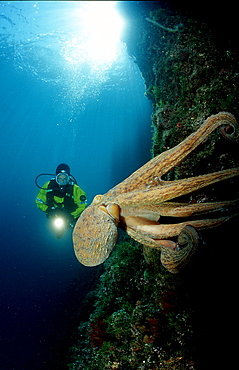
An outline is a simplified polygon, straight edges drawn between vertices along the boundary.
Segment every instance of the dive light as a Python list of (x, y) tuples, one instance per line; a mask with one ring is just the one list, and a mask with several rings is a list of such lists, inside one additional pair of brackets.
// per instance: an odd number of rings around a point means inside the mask
[(69, 226), (68, 225), (68, 219), (63, 216), (63, 217), (56, 214), (53, 218), (52, 216), (51, 224), (53, 229), (55, 229), (56, 235), (58, 239), (60, 239), (65, 231)]
[(53, 222), (53, 224), (56, 229), (60, 229), (64, 227), (65, 227), (65, 221), (62, 219), (64, 218), (56, 217)]

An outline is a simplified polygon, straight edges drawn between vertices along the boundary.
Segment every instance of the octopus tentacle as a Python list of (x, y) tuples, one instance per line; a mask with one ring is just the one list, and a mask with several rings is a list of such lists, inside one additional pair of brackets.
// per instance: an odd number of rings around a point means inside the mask
[(238, 124), (235, 118), (232, 114), (225, 112), (221, 112), (208, 118), (207, 118), (197, 131), (193, 133), (175, 147), (162, 153), (150, 161), (133, 173), (133, 174), (110, 190), (107, 194), (107, 196), (116, 195), (120, 193), (125, 193), (134, 191), (136, 189), (141, 189), (156, 183), (155, 179), (160, 179), (161, 176), (165, 174), (180, 162), (208, 137), (218, 126), (230, 126), (233, 128), (233, 132), (227, 135), (226, 129), (224, 134), (235, 140), (239, 140), (239, 129)]
[(148, 246), (154, 247), (158, 247), (161, 239), (166, 239), (178, 236), (185, 226), (190, 225), (199, 230), (218, 226), (224, 222), (228, 221), (232, 216), (227, 216), (216, 218), (210, 219), (194, 220), (182, 222), (174, 224), (163, 224), (138, 217), (130, 216), (126, 218), (126, 224), (121, 226), (130, 236), (139, 242)]
[(168, 248), (162, 246), (161, 257), (160, 257), (162, 265), (169, 271), (172, 273), (177, 273), (181, 271), (191, 260), (193, 256), (197, 250), (199, 243), (199, 236), (196, 230), (191, 226), (185, 226), (182, 230), (178, 237), (178, 241), (179, 245), (182, 249), (174, 251)]
[(230, 125), (225, 125), (220, 128), (220, 132), (224, 138), (225, 137), (228, 140), (233, 142), (237, 142), (239, 139), (238, 132), (236, 131), (234, 126)]
[(114, 202), (121, 205), (121, 207), (138, 206), (138, 207), (144, 204), (158, 204), (172, 199), (195, 191), (204, 187), (239, 175), (239, 168), (235, 168), (233, 169), (223, 170), (209, 174), (192, 177), (188, 179), (177, 180), (175, 181), (164, 182), (164, 184), (156, 187), (145, 190), (140, 190), (124, 194), (120, 194), (114, 198)]
[(169, 238), (179, 235), (185, 226), (190, 225), (199, 230), (211, 228), (218, 226), (227, 221), (234, 216), (223, 216), (225, 217), (220, 217), (211, 219), (193, 220), (178, 223), (174, 224), (160, 224), (158, 225), (159, 227), (152, 228), (151, 237), (156, 239), (157, 237), (157, 231), (158, 233), (158, 239), (162, 239)]
[[(133, 227), (132, 220), (128, 220), (127, 226), (125, 230), (133, 239), (148, 247), (155, 248), (161, 251), (161, 262), (166, 269), (172, 273), (179, 273), (191, 260), (196, 251), (199, 244), (199, 237), (196, 229), (204, 229), (217, 226), (229, 220), (232, 217), (220, 217), (222, 218), (213, 219), (199, 220), (188, 222), (179, 223), (174, 225), (168, 225), (156, 224), (156, 222), (146, 224), (140, 227), (137, 219), (136, 221), (137, 227)], [(174, 242), (166, 238), (177, 236), (178, 234), (178, 240), (179, 250), (173, 250)], [(141, 220), (141, 226), (145, 221)]]
[[(186, 203), (166, 202), (153, 206), (155, 213), (157, 209), (160, 216), (173, 217), (189, 217), (195, 215), (211, 212), (216, 211), (222, 211), (226, 209), (232, 205), (236, 202), (236, 200), (234, 201), (224, 201), (218, 202), (200, 203), (190, 204)], [(137, 214), (136, 211), (135, 214)]]
[(191, 204), (185, 203), (173, 202), (169, 201), (154, 205), (144, 205), (137, 207), (127, 207), (123, 208), (121, 212), (121, 216), (136, 216), (148, 219), (148, 220), (159, 221), (160, 216), (173, 217), (189, 217), (195, 215), (216, 211), (222, 211), (226, 209), (238, 201), (239, 199), (235, 200), (218, 202), (198, 203)]

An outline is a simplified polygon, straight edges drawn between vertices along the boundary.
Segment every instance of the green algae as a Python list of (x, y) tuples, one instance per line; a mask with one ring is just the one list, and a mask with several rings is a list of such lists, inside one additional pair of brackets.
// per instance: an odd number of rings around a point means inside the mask
[(147, 369), (153, 366), (157, 369), (168, 369), (168, 361), (172, 364), (178, 363), (180, 369), (184, 369), (187, 363), (192, 364), (192, 360), (185, 357), (185, 352), (193, 340), (192, 326), (189, 322), (190, 313), (184, 307), (180, 307), (177, 301), (179, 292), (176, 291), (177, 279), (163, 269), (158, 263), (158, 256), (150, 257), (150, 262), (148, 266), (143, 258), (142, 247), (136, 243), (124, 242), (117, 247), (105, 265), (105, 270), (100, 279), (99, 284), (94, 292), (95, 300), (88, 322), (81, 322), (79, 329), (79, 342), (71, 349), (74, 355), (74, 363), (70, 364), (68, 369)]
[[(154, 129), (152, 155), (154, 156), (169, 148), (173, 147), (198, 128), (207, 117), (220, 111), (228, 111), (238, 116), (239, 82), (238, 78), (239, 62), (238, 55), (233, 50), (218, 50), (210, 31), (205, 24), (199, 24), (195, 21), (181, 16), (182, 30), (175, 35), (170, 34), (165, 31), (160, 31), (161, 35), (153, 43), (153, 47), (156, 52), (151, 59), (153, 73), (147, 89), (147, 95), (153, 102), (153, 109), (152, 122)], [(204, 153), (193, 157), (195, 166), (203, 159), (213, 154), (215, 145), (220, 139), (219, 135), (215, 135), (210, 138), (210, 144), (204, 148)], [(179, 15), (168, 17), (174, 23), (180, 22)], [(151, 17), (158, 19), (160, 12), (156, 11), (155, 15), (151, 11)], [(232, 160), (236, 163), (235, 156)]]

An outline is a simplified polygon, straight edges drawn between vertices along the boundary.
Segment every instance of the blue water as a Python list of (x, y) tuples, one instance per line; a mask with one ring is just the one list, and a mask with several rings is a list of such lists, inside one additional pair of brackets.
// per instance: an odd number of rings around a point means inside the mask
[(1, 280), (0, 303), (1, 326), (0, 333), (0, 370), (52, 369), (49, 364), (53, 361), (54, 331), (58, 327), (57, 337), (61, 331), (61, 317), (54, 314), (65, 304), (64, 295), (76, 276), (82, 281), (82, 288), (93, 270), (79, 264), (74, 256), (70, 230), (59, 241), (50, 230), (46, 217), (35, 206), (34, 200), (38, 190), (34, 183), (35, 176), (43, 172), (54, 172), (57, 165), (62, 162), (68, 163), (79, 184), (87, 192), (89, 203), (96, 194), (105, 192), (150, 159), (151, 135), (150, 117), (151, 105), (144, 95), (145, 87), (139, 70), (133, 58), (128, 56), (126, 47), (121, 41), (117, 58), (110, 62), (94, 63), (81, 57), (84, 39), (78, 35), (79, 49), (71, 42), (81, 27), (70, 17), (83, 7), (82, 2), (0, 2), (0, 105), (1, 207), (1, 227), (0, 240), (1, 262), (0, 276)]

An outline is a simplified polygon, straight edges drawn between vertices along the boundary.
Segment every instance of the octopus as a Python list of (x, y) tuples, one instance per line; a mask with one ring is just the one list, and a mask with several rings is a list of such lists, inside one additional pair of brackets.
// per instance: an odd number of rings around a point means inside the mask
[[(117, 241), (119, 228), (123, 229), (129, 236), (146, 247), (155, 248), (160, 251), (160, 259), (163, 266), (172, 273), (177, 273), (181, 271), (194, 255), (198, 248), (200, 240), (198, 230), (216, 227), (233, 217), (235, 213), (229, 216), (227, 211), (232, 204), (234, 208), (237, 200), (229, 200), (214, 202), (206, 202), (194, 203), (178, 201), (178, 198), (196, 191), (207, 186), (239, 175), (239, 167), (197, 176), (169, 181), (161, 178), (175, 167), (199, 145), (204, 142), (213, 131), (219, 127), (224, 137), (237, 142), (239, 138), (238, 124), (233, 114), (226, 112), (220, 112), (211, 116), (202, 123), (198, 129), (176, 146), (159, 154), (133, 173), (127, 178), (103, 195), (96, 195), (91, 204), (83, 212), (77, 222), (73, 231), (73, 244), (76, 257), (84, 266), (95, 266), (104, 262), (110, 255)], [(173, 218), (174, 222), (167, 224), (159, 221), (165, 217)], [(183, 222), (175, 222), (179, 218), (183, 218)]]

